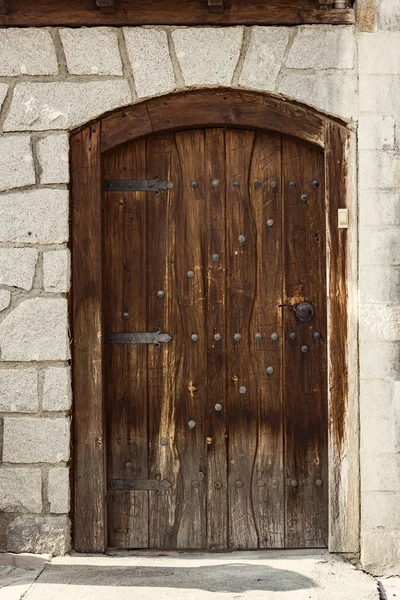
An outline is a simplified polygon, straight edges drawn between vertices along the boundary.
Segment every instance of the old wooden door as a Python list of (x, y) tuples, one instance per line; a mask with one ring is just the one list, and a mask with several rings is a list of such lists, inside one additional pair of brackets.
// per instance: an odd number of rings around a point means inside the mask
[[(109, 546), (124, 548), (196, 549), (325, 547), (327, 543), (327, 416), (324, 155), (320, 149), (299, 140), (268, 132), (233, 129), (211, 128), (163, 134), (130, 143), (104, 156), (104, 249), (105, 361)], [(153, 191), (118, 191), (117, 179), (153, 180), (157, 177), (174, 185), (158, 194)], [(119, 343), (130, 341), (151, 341), (149, 336), (118, 336), (109, 334), (157, 332), (171, 336), (169, 343)]]

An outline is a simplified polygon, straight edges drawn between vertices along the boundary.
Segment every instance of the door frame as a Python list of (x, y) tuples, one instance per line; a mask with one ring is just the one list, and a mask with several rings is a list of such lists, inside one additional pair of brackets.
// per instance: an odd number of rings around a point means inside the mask
[[(125, 143), (157, 133), (203, 127), (234, 127), (256, 130), (267, 130), (295, 137), (322, 148), (325, 154), (328, 347), (329, 522), (329, 551), (353, 554), (359, 553), (360, 510), (359, 505), (359, 439), (357, 305), (357, 246), (356, 135), (341, 122), (295, 102), (254, 91), (218, 88), (187, 91), (154, 98), (109, 113), (71, 133), (71, 230), (72, 276), (71, 311), (72, 323), (73, 393), (74, 550), (80, 552), (102, 552), (107, 551), (105, 431), (103, 384), (104, 379), (102, 311), (102, 155)], [(350, 215), (349, 229), (338, 229), (338, 208), (347, 208)]]

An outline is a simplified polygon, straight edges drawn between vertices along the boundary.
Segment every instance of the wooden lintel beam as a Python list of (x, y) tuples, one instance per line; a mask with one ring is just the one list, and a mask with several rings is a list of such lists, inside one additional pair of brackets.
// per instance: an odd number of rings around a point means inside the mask
[(96, 4), (100, 9), (100, 11), (104, 14), (111, 14), (115, 12), (115, 0), (96, 0)]
[(8, 0), (0, 0), (0, 13), (3, 14), (7, 14), (8, 12)]
[(210, 12), (213, 13), (223, 13), (224, 9), (224, 0), (208, 0), (208, 7)]

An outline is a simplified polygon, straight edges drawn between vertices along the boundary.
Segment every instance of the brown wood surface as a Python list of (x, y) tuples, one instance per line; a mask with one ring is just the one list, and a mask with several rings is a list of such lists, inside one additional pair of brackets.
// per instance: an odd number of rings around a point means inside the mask
[[(323, 152), (293, 138), (285, 138), (283, 142), (282, 164), (284, 248), (284, 303), (311, 302), (315, 309), (314, 319), (304, 323), (298, 321), (290, 308), (283, 308), (283, 381), (284, 403), (285, 467), (286, 488), (285, 499), (286, 508), (285, 547), (326, 547), (328, 538), (328, 474), (327, 437), (328, 417), (327, 413), (326, 310), (326, 279), (325, 240), (324, 157)], [(321, 339), (315, 341), (312, 334), (317, 331), (321, 334)], [(289, 339), (289, 332), (296, 332), (296, 340)], [(305, 353), (300, 349), (306, 345), (309, 350)], [(300, 200), (303, 194), (307, 195), (307, 201)], [(318, 187), (313, 187), (313, 181), (318, 181)]]
[(354, 24), (354, 12), (351, 8), (343, 9), (329, 9), (321, 7), (318, 0), (277, 0), (267, 3), (262, 0), (232, 0), (225, 2), (224, 12), (218, 13), (210, 12), (206, 0), (135, 0), (115, 0), (115, 12), (107, 15), (97, 7), (94, 0), (65, 0), (61, 3), (54, 0), (38, 0), (34, 3), (29, 0), (8, 0), (8, 13), (0, 17), (0, 26), (64, 26), (105, 25), (109, 26), (150, 25), (187, 25), (212, 24), (219, 25), (242, 24), (277, 25), (311, 23)]
[(265, 95), (255, 92), (227, 89), (194, 90), (151, 99), (145, 103), (141, 103), (113, 112), (102, 119), (102, 131), (101, 146), (102, 152), (106, 152), (122, 144), (156, 132), (174, 131), (181, 129), (191, 129), (195, 127), (222, 127), (229, 126), (253, 129), (263, 129), (294, 136), (324, 148), (325, 124), (326, 118), (316, 111), (286, 100)]
[(103, 552), (106, 548), (105, 474), (104, 453), (105, 440), (102, 397), (103, 383), (103, 334), (102, 321), (103, 315), (102, 288), (103, 282), (102, 245), (101, 178), (100, 132), (101, 126), (98, 122), (71, 138), (71, 158), (74, 165), (71, 182), (72, 196), (72, 265), (73, 365), (74, 407), (74, 474), (75, 478), (74, 497), (74, 549), (81, 552)]

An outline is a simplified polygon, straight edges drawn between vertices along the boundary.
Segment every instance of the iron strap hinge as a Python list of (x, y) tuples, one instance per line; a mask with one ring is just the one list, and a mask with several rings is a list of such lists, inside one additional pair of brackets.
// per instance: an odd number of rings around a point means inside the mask
[(133, 179), (119, 180), (104, 180), (104, 191), (114, 191), (137, 192), (153, 192), (159, 196), (161, 191), (166, 191), (172, 189), (174, 186), (173, 182), (169, 181), (161, 181), (157, 178), (150, 180), (137, 180)]
[(105, 342), (112, 344), (154, 344), (156, 348), (159, 348), (161, 344), (165, 344), (170, 342), (173, 338), (167, 333), (161, 333), (160, 328), (157, 328), (155, 332), (135, 332), (127, 333), (121, 332), (107, 333), (105, 337)]
[(172, 486), (168, 480), (149, 480), (127, 479), (115, 479), (108, 481), (108, 491), (154, 491), (165, 490)]

